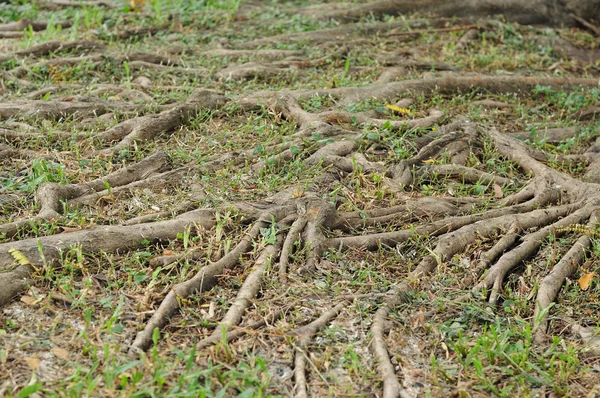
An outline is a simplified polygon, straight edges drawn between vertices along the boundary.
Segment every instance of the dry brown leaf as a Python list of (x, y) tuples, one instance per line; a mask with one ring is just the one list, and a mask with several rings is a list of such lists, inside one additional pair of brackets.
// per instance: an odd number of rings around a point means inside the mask
[(163, 250), (163, 256), (169, 256), (174, 254), (173, 250), (168, 249), (164, 249), (166, 250)]
[(73, 227), (62, 226), (61, 225), (62, 233), (68, 233), (73, 232), (80, 231), (83, 229), (80, 227)]
[(33, 370), (39, 370), (40, 366), (40, 362), (39, 359), (32, 357), (25, 357), (24, 359), (28, 366)]
[(504, 194), (501, 186), (497, 184), (493, 184), (494, 194), (494, 198), (500, 199), (503, 198)]
[(580, 277), (579, 281), (579, 285), (582, 290), (586, 290), (588, 289), (595, 274), (594, 272), (590, 272), (592, 273), (587, 273)]
[(28, 295), (25, 295), (20, 298), (20, 299), (22, 302), (30, 306), (32, 306), (37, 304), (43, 299), (41, 298), (37, 298), (37, 299), (33, 297)]
[(141, 9), (145, 4), (145, 0), (130, 0), (130, 7), (131, 11), (141, 11)]
[(70, 356), (68, 351), (62, 348), (58, 347), (54, 347), (51, 351), (54, 356), (65, 361), (69, 359), (69, 355)]

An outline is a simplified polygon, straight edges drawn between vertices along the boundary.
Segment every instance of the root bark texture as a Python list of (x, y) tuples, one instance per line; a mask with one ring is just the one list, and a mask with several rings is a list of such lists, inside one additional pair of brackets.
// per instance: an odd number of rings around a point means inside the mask
[[(295, 397), (318, 396), (319, 372), (331, 362), (315, 360), (317, 342), (328, 341), (330, 324), (354, 327), (366, 336), (361, 360), (376, 369), (382, 385), (364, 393), (386, 398), (411, 396), (409, 364), (395, 343), (427, 329), (425, 322), (410, 329), (407, 324), (424, 312), (410, 311), (403, 335), (397, 332), (400, 309), (411, 306), (411, 296), (431, 302), (440, 291), (466, 289), (453, 304), (477, 299), (492, 311), (507, 298), (512, 276), (530, 262), (536, 263), (533, 287), (540, 283), (531, 317), (537, 345), (553, 333), (554, 304), (566, 282), (594, 253), (600, 216), (600, 139), (589, 121), (596, 117), (597, 105), (575, 111), (566, 92), (597, 93), (598, 78), (571, 77), (475, 74), (439, 60), (410, 60), (420, 49), (395, 48), (377, 56), (367, 65), (354, 65), (354, 45), (359, 41), (386, 48), (428, 34), (457, 33), (443, 49), (459, 56), (489, 37), (505, 40), (514, 33), (503, 22), (501, 34), (483, 35), (498, 24), (441, 18), (355, 24), (362, 17), (426, 10), (441, 16), (500, 13), (524, 23), (565, 23), (567, 19), (545, 0), (523, 5), (515, 1), (417, 2), (383, 0), (342, 8), (331, 5), (304, 8), (300, 14), (342, 22), (334, 27), (238, 42), (222, 36), (218, 43), (236, 48), (203, 49), (190, 58), (187, 49), (172, 49), (162, 54), (146, 52), (111, 53), (106, 40), (49, 41), (18, 49), (14, 46), (1, 57), (0, 91), (20, 89), (18, 100), (0, 102), (0, 158), (3, 186), (0, 195), (0, 307), (9, 306), (40, 279), (48, 270), (63, 267), (69, 258), (138, 253), (144, 272), (152, 272), (153, 280), (145, 285), (137, 317), (145, 323), (127, 349), (134, 356), (150, 348), (156, 329), (169, 336), (178, 318), (194, 313), (195, 348), (219, 356), (213, 344), (236, 344), (244, 334), (256, 334), (256, 346), (271, 347), (264, 336), (282, 343), (277, 353), (293, 378)], [(109, 81), (92, 87), (86, 82), (41, 86), (31, 83), (33, 71), (86, 68), (96, 74), (109, 64), (127, 67), (127, 86)], [(541, 127), (520, 116), (526, 104), (540, 98), (583, 126)], [(295, 85), (301, 89), (264, 90), (265, 82), (319, 75), (337, 70), (328, 84)], [(167, 29), (184, 32), (190, 27), (169, 19), (169, 24), (116, 32), (109, 40), (143, 39)], [(110, 1), (43, 1), (45, 7), (115, 7)], [(48, 24), (24, 20), (0, 26), (0, 33), (47, 29)], [(230, 65), (192, 63), (198, 57), (239, 61)], [(282, 43), (302, 43), (306, 50), (262, 48)], [(352, 302), (360, 306), (360, 319), (347, 319)], [(449, 110), (444, 101), (458, 97), (466, 105)], [(595, 8), (585, 17), (567, 17), (579, 23), (598, 17)], [(49, 143), (44, 153), (26, 143), (38, 140)], [(197, 316), (193, 297), (211, 309)], [(550, 245), (557, 262), (543, 269)], [(352, 76), (363, 74), (370, 80), (352, 86)], [(78, 259), (77, 272), (94, 279)], [(66, 178), (61, 172), (79, 167), (82, 171)], [(568, 248), (556, 249), (556, 238), (568, 241)], [(157, 75), (168, 75), (172, 81), (152, 82)], [(87, 164), (78, 151), (93, 153)], [(520, 122), (509, 132), (504, 125), (515, 120)], [(166, 272), (161, 292), (155, 282)], [(367, 299), (383, 297), (383, 303), (366, 303)], [(67, 143), (70, 150), (53, 150)], [(438, 313), (429, 307), (428, 319)]]

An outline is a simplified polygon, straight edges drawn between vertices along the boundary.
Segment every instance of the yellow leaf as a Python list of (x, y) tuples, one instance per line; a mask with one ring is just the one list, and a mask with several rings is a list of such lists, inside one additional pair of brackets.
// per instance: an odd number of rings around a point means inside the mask
[(145, 4), (145, 0), (130, 0), (130, 5), (131, 11), (139, 11)]
[(422, 163), (427, 164), (433, 164), (435, 161), (435, 159), (431, 158), (423, 161), (422, 162)]
[(595, 274), (594, 272), (590, 272), (592, 273), (587, 273), (580, 277), (579, 281), (579, 285), (582, 290), (586, 290), (588, 289), (593, 278)]
[(8, 250), (8, 252), (18, 263), (18, 264), (23, 266), (28, 265), (32, 265), (31, 263), (25, 255), (17, 249), (13, 248), (12, 248)]
[(411, 113), (410, 109), (406, 108), (399, 107), (395, 105), (387, 104), (384, 107), (398, 113), (409, 114)]

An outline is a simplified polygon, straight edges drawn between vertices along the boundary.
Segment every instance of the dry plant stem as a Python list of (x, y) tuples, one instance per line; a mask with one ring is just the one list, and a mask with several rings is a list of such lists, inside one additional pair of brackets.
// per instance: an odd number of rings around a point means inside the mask
[(247, 333), (251, 330), (255, 330), (274, 322), (284, 314), (284, 309), (279, 309), (265, 317), (265, 319), (258, 321), (244, 327), (235, 327), (225, 333), (225, 335), (219, 334), (220, 335), (214, 334), (201, 340), (196, 346), (196, 350), (201, 350), (217, 343), (226, 341), (228, 343)]
[(219, 324), (214, 330), (213, 337), (221, 336), (232, 326), (236, 326), (240, 324), (242, 317), (252, 300), (254, 300), (261, 286), (264, 273), (267, 269), (276, 259), (284, 239), (283, 234), (278, 234), (276, 243), (268, 245), (263, 249), (260, 255), (255, 262), (253, 269), (248, 275), (231, 306)]
[(318, 330), (326, 326), (331, 321), (336, 318), (339, 314), (348, 304), (349, 300), (344, 300), (333, 308), (325, 312), (318, 318), (314, 321), (300, 328), (290, 331), (288, 335), (300, 336), (296, 346), (294, 365), (295, 395), (296, 398), (308, 398), (306, 372), (305, 366), (308, 354), (306, 348), (312, 337), (316, 334)]
[[(213, 210), (199, 209), (181, 215), (171, 220), (131, 226), (111, 226), (97, 227), (87, 230), (72, 232), (67, 235), (63, 234), (27, 239), (15, 242), (0, 244), (0, 266), (4, 269), (11, 266), (15, 259), (8, 253), (9, 249), (17, 249), (27, 257), (31, 263), (37, 267), (53, 263), (61, 258), (62, 253), (73, 247), (80, 247), (83, 252), (90, 253), (101, 251), (113, 253), (119, 250), (128, 250), (143, 247), (142, 241), (156, 242), (175, 239), (178, 233), (182, 233), (186, 228), (195, 226), (207, 229), (212, 228), (216, 223)], [(19, 279), (27, 278), (32, 270), (21, 269)], [(0, 291), (10, 287), (0, 285)], [(0, 307), (7, 303), (0, 300)], [(1, 282), (13, 283), (15, 280)]]
[[(585, 253), (589, 248), (591, 244), (591, 238), (587, 235), (582, 235), (554, 267), (548, 275), (544, 277), (541, 283), (537, 294), (536, 305), (533, 320), (533, 324), (535, 332), (535, 341), (542, 344), (546, 339), (546, 334), (548, 327), (548, 310), (551, 304), (555, 299), (566, 278), (572, 275), (579, 265), (583, 263)], [(591, 215), (588, 227), (592, 229), (597, 228), (600, 217), (600, 210), (595, 210)]]
[[(490, 269), (483, 280), (475, 286), (474, 291), (478, 291), (491, 288), (489, 300), (489, 304), (496, 304), (501, 290), (502, 283), (506, 274), (513, 268), (523, 261), (531, 256), (539, 247), (545, 238), (552, 233), (556, 227), (579, 223), (583, 219), (589, 217), (591, 213), (594, 209), (592, 205), (585, 205), (583, 208), (579, 209), (557, 222), (525, 236), (521, 244), (517, 247), (509, 252), (505, 253)], [(550, 218), (544, 217), (547, 219), (541, 219), (540, 224), (545, 225)], [(546, 210), (549, 212), (558, 208), (556, 208)], [(572, 205), (574, 209), (577, 207)]]
[(218, 261), (204, 267), (192, 278), (173, 287), (146, 325), (143, 331), (139, 332), (136, 337), (130, 348), (130, 353), (135, 353), (141, 350), (147, 349), (152, 341), (152, 335), (155, 328), (162, 329), (168, 322), (170, 318), (179, 308), (178, 298), (187, 298), (190, 294), (201, 293), (211, 288), (215, 285), (218, 275), (222, 274), (223, 270), (234, 266), (239, 260), (239, 256), (251, 249), (253, 240), (257, 238), (261, 229), (267, 226), (273, 216), (276, 222), (281, 219), (288, 213), (290, 213), (290, 208), (284, 207), (279, 207), (263, 214), (254, 224), (241, 240), (235, 248)]

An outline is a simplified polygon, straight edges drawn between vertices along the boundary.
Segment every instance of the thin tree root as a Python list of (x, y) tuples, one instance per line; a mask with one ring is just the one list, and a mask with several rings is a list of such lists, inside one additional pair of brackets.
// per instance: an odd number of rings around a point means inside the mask
[[(533, 325), (535, 333), (534, 339), (538, 343), (543, 343), (546, 339), (546, 334), (548, 327), (548, 312), (550, 305), (555, 299), (566, 278), (573, 274), (579, 265), (583, 263), (585, 253), (589, 248), (591, 244), (590, 236), (586, 235), (582, 235), (542, 281), (537, 294), (536, 305), (533, 320)], [(595, 210), (591, 215), (588, 227), (592, 229), (597, 227), (600, 216), (600, 210)]]
[(255, 262), (253, 269), (248, 275), (237, 295), (234, 301), (227, 312), (214, 330), (213, 337), (221, 336), (232, 326), (237, 326), (241, 321), (243, 315), (250, 303), (256, 296), (261, 286), (263, 276), (268, 267), (275, 261), (279, 253), (284, 239), (283, 234), (279, 234), (276, 243), (268, 245), (262, 250), (262, 252)]
[(279, 280), (283, 288), (287, 283), (287, 276), (289, 260), (290, 255), (293, 249), (293, 245), (297, 242), (308, 221), (306, 215), (302, 215), (296, 219), (291, 226), (287, 234), (283, 244), (279, 261)]
[[(490, 269), (483, 280), (474, 287), (474, 293), (486, 289), (491, 289), (489, 299), (489, 304), (496, 304), (500, 295), (502, 283), (506, 274), (513, 268), (523, 261), (528, 258), (539, 248), (545, 237), (553, 233), (556, 228), (562, 226), (579, 223), (583, 219), (589, 217), (593, 209), (593, 205), (586, 205), (571, 214), (556, 222), (537, 231), (525, 236), (519, 246), (503, 255)], [(548, 216), (539, 220), (539, 224), (545, 225), (549, 219), (549, 213)], [(571, 205), (574, 209), (577, 205)], [(555, 210), (556, 208), (547, 211)]]
[(300, 337), (296, 345), (296, 349), (294, 362), (295, 398), (308, 398), (306, 371), (305, 369), (307, 357), (307, 348), (308, 344), (311, 340), (312, 336), (316, 334), (318, 330), (324, 327), (330, 322), (337, 317), (342, 310), (347, 306), (349, 301), (345, 300), (337, 305), (333, 308), (325, 312), (318, 318), (309, 324), (293, 330), (287, 334)]
[(215, 285), (218, 276), (222, 273), (225, 268), (233, 267), (239, 260), (240, 255), (250, 250), (252, 245), (252, 241), (259, 235), (261, 228), (265, 228), (271, 220), (271, 216), (277, 221), (283, 218), (290, 209), (285, 207), (280, 207), (264, 213), (254, 224), (239, 242), (237, 246), (218, 261), (202, 268), (193, 278), (174, 286), (163, 300), (159, 307), (155, 312), (142, 331), (138, 333), (129, 350), (132, 355), (148, 348), (152, 341), (152, 335), (155, 328), (161, 329), (166, 325), (173, 314), (180, 308), (179, 299), (188, 297), (191, 294), (196, 294), (201, 293), (211, 288)]
[(404, 389), (396, 376), (394, 368), (389, 358), (389, 355), (385, 341), (384, 333), (386, 320), (389, 313), (392, 309), (399, 301), (404, 299), (403, 294), (407, 287), (402, 284), (400, 284), (390, 292), (387, 302), (382, 305), (376, 312), (371, 328), (372, 341), (371, 346), (375, 359), (378, 363), (377, 367), (383, 381), (383, 398), (407, 398), (411, 396)]

